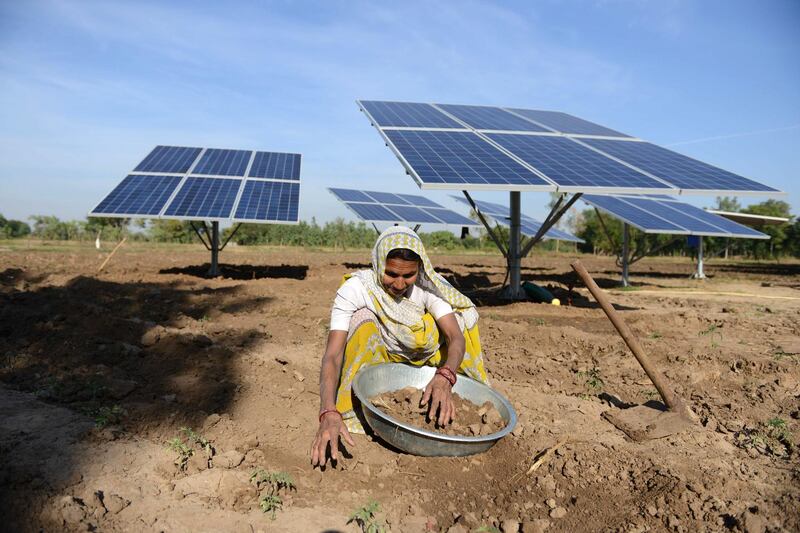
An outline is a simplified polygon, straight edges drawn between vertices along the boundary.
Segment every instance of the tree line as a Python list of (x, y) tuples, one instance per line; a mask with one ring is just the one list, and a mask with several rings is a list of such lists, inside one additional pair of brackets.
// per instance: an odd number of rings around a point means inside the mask
[[(30, 218), (32, 224), (16, 220), (9, 220), (0, 215), (0, 238), (34, 238), (48, 240), (94, 241), (98, 237), (104, 241), (118, 241), (124, 236), (136, 241), (178, 243), (190, 243), (196, 239), (195, 231), (189, 221), (103, 218), (63, 221), (54, 216), (37, 215)], [(343, 249), (369, 248), (375, 243), (376, 231), (372, 225), (338, 219), (319, 225), (313, 217), (310, 222), (302, 221), (296, 225), (270, 224), (243, 224), (230, 239), (238, 245), (269, 245)], [(723, 253), (757, 259), (787, 256), (800, 257), (800, 220), (791, 220), (784, 224), (765, 226), (758, 229), (772, 237), (769, 241), (748, 239), (705, 238), (704, 243), (707, 257)], [(599, 216), (593, 208), (581, 211), (573, 210), (559, 226), (583, 239), (585, 244), (578, 245), (579, 251), (612, 255), (619, 253), (622, 241), (623, 223), (609, 216)], [(449, 231), (419, 232), (427, 247), (446, 251), (495, 250), (495, 244), (484, 229), (472, 230), (461, 238)], [(647, 235), (631, 227), (630, 249), (639, 253), (651, 252), (661, 255), (680, 255), (688, 253), (686, 237), (667, 235)], [(718, 197), (716, 208), (721, 210), (790, 218), (790, 207), (785, 201), (769, 200), (743, 209), (736, 198)], [(495, 227), (495, 235), (507, 245), (509, 238), (508, 228)], [(555, 241), (545, 241), (536, 246), (543, 250), (560, 249)], [(236, 225), (222, 231), (222, 242), (230, 237)], [(562, 242), (561, 249), (573, 249), (571, 244), (566, 247)]]

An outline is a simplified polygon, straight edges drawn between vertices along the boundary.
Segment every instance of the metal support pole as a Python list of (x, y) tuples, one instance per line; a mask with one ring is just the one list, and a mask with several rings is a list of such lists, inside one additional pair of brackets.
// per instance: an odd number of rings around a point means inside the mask
[(218, 267), (219, 241), (219, 221), (212, 221), (211, 242), (211, 265), (208, 274), (213, 277), (219, 276)]
[(629, 230), (629, 226), (626, 222), (623, 226), (622, 261), (622, 287), (629, 287), (628, 271), (629, 251), (629, 237), (630, 239)]
[(508, 299), (523, 299), (523, 294), (521, 287), (521, 256), (520, 251), (521, 229), (521, 202), (520, 198), (521, 194), (519, 191), (510, 191), (510, 228), (508, 258), (509, 277), (510, 281), (507, 294)]
[(697, 268), (695, 273), (692, 277), (696, 279), (705, 279), (706, 277), (704, 273), (703, 266), (703, 237), (698, 235), (697, 260)]

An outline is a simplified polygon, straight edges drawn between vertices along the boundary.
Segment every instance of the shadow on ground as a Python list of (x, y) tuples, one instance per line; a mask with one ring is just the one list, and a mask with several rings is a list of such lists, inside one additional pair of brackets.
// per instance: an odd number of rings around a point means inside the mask
[[(240, 286), (200, 289), (168, 283), (120, 283), (79, 276), (60, 286), (30, 287), (31, 280), (19, 268), (0, 272), (0, 382), (5, 390), (0, 411), (8, 413), (14, 403), (39, 403), (37, 399), (64, 410), (63, 422), (80, 416), (90, 429), (74, 435), (75, 441), (97, 437), (91, 423), (100, 414), (119, 407), (127, 413), (119, 422), (126, 431), (142, 436), (162, 425), (197, 427), (210, 413), (227, 411), (238, 386), (232, 376), (232, 366), (241, 352), (270, 336), (266, 331), (217, 325), (209, 317), (270, 306), (271, 298), (246, 296)], [(34, 479), (36, 485), (58, 491), (84, 457), (70, 457), (66, 444), (55, 451), (63, 475), (47, 477), (38, 474), (52, 455), (31, 449), (42, 421), (38, 415), (12, 422), (6, 416), (0, 427), (0, 454), (9, 459), (0, 468), (0, 497), (4, 526), (33, 523), (23, 498)], [(236, 308), (224, 308), (223, 301), (236, 301)], [(26, 393), (25, 400), (12, 395)]]
[[(238, 280), (249, 280), (269, 278), (285, 278), (301, 280), (306, 278), (308, 269), (308, 265), (296, 265), (264, 266), (248, 265), (220, 264), (218, 268), (220, 274), (219, 277)], [(210, 268), (210, 264), (206, 263), (201, 265), (196, 265), (185, 267), (176, 267), (160, 270), (159, 274), (179, 274), (204, 278), (209, 278), (208, 272)]]

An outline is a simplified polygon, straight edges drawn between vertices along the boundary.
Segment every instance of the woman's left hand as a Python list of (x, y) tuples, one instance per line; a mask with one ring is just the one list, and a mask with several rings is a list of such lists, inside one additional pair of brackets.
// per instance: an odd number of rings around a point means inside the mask
[(420, 404), (422, 406), (430, 402), (430, 408), (429, 412), (432, 417), (435, 417), (438, 410), (438, 417), (437, 422), (439, 426), (444, 426), (453, 421), (455, 414), (455, 408), (452, 399), (452, 387), (449, 381), (441, 375), (436, 374), (426, 387), (422, 398)]

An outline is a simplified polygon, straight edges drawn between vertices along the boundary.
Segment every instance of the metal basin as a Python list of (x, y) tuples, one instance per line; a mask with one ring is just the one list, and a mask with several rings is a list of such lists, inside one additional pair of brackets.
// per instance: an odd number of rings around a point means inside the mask
[(353, 391), (361, 404), (364, 417), (376, 434), (392, 445), (410, 454), (425, 456), (464, 456), (486, 451), (500, 439), (512, 431), (517, 421), (517, 415), (511, 404), (499, 393), (486, 385), (460, 374), (452, 391), (479, 406), (487, 401), (491, 402), (499, 412), (506, 424), (502, 430), (492, 434), (481, 436), (452, 436), (431, 431), (404, 423), (382, 411), (370, 402), (370, 398), (385, 393), (411, 386), (423, 390), (435, 374), (435, 367), (414, 367), (409, 365), (394, 363), (387, 363), (364, 368), (356, 376), (353, 385)]

